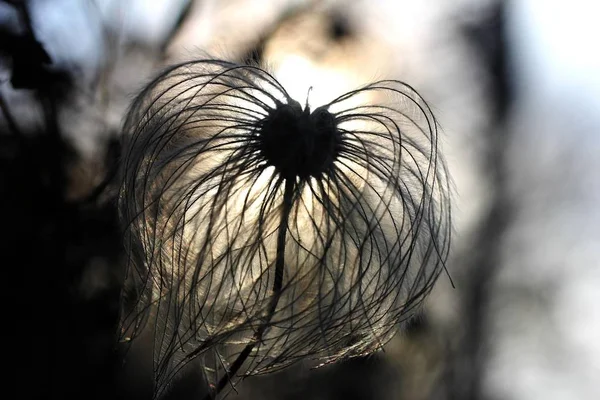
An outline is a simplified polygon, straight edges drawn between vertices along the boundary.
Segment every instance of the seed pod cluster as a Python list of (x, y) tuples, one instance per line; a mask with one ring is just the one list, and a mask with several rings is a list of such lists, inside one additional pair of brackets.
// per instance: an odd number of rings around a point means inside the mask
[(188, 361), (201, 357), (209, 380), (217, 392), (236, 377), (268, 372), (309, 356), (325, 363), (370, 353), (382, 347), (393, 336), (400, 323), (413, 316), (444, 267), (449, 248), (451, 223), (446, 168), (439, 150), (436, 120), (422, 98), (409, 85), (391, 80), (375, 82), (338, 97), (313, 110), (291, 98), (273, 76), (261, 68), (214, 60), (201, 60), (176, 65), (164, 71), (142, 91), (132, 104), (124, 126), (125, 148), (123, 158), (119, 208), (126, 231), (126, 246), (130, 259), (128, 275), (129, 295), (124, 297), (121, 332), (130, 339), (151, 326), (154, 343), (154, 369), (158, 395)]

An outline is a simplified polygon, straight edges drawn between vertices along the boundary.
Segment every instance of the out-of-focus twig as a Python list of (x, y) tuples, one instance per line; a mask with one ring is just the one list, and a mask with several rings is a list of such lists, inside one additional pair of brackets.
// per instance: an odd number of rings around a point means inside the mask
[(468, 267), (468, 276), (465, 281), (463, 303), (465, 319), (464, 335), (460, 341), (458, 349), (452, 357), (454, 361), (449, 362), (447, 367), (455, 370), (451, 374), (448, 390), (448, 398), (454, 400), (479, 400), (484, 399), (483, 381), (486, 373), (489, 346), (487, 329), (490, 321), (487, 313), (492, 293), (492, 287), (501, 266), (501, 251), (504, 234), (514, 217), (514, 203), (509, 194), (508, 186), (506, 153), (510, 138), (505, 122), (512, 98), (508, 73), (505, 22), (506, 1), (498, 0), (491, 5), (488, 16), (475, 27), (470, 27), (466, 30), (467, 36), (476, 52), (481, 55), (484, 68), (488, 76), (491, 96), (492, 112), (488, 137), (488, 153), (485, 166), (493, 189), (492, 200), (487, 215), (481, 221), (477, 234), (478, 240), (471, 248), (470, 254), (465, 256)]

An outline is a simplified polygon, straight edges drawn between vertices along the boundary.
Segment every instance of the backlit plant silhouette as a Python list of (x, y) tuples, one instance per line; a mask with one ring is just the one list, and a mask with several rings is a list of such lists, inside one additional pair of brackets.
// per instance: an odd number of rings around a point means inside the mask
[(326, 363), (375, 352), (391, 338), (401, 323), (413, 316), (443, 269), (448, 253), (451, 227), (446, 168), (439, 151), (436, 120), (426, 104), (410, 85), (390, 80), (371, 83), (312, 110), (291, 98), (273, 76), (260, 68), (215, 60), (200, 60), (174, 66), (161, 73), (135, 99), (124, 125), (125, 144), (119, 204), (129, 257), (128, 287), (133, 288), (133, 302), (125, 296), (121, 330), (123, 337), (134, 340), (144, 328), (153, 332), (156, 396), (160, 395), (182, 367), (200, 356), (214, 397), (238, 377), (269, 372), (306, 357)]

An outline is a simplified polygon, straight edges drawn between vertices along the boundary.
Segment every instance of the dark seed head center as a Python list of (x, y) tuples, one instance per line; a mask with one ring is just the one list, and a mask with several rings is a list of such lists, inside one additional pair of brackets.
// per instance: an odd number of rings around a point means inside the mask
[(302, 109), (299, 103), (293, 101), (288, 104), (280, 104), (274, 109), (260, 123), (259, 139), (261, 152), (268, 164), (274, 166), (284, 179), (291, 179), (297, 177), (304, 179), (310, 177), (319, 177), (331, 169), (338, 155), (341, 144), (341, 136), (334, 115), (321, 106), (311, 113), (308, 107)]

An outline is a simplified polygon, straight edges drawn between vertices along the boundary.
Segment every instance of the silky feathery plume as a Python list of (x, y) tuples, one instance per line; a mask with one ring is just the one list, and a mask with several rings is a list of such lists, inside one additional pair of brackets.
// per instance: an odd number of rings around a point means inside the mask
[(437, 123), (430, 109), (413, 88), (399, 81), (387, 80), (366, 85), (313, 110), (293, 100), (272, 75), (260, 68), (215, 60), (185, 62), (164, 71), (142, 91), (131, 107), (124, 126), (125, 142), (119, 207), (126, 230), (126, 247), (130, 257), (128, 281), (134, 295), (126, 296), (121, 325), (122, 338), (133, 339), (144, 329), (152, 331), (156, 396), (160, 395), (184, 365), (200, 357), (214, 397), (238, 378), (272, 371), (307, 357), (326, 363), (372, 353), (389, 341), (401, 323), (414, 315), (442, 270), (448, 254), (451, 228), (447, 170), (438, 149)]

